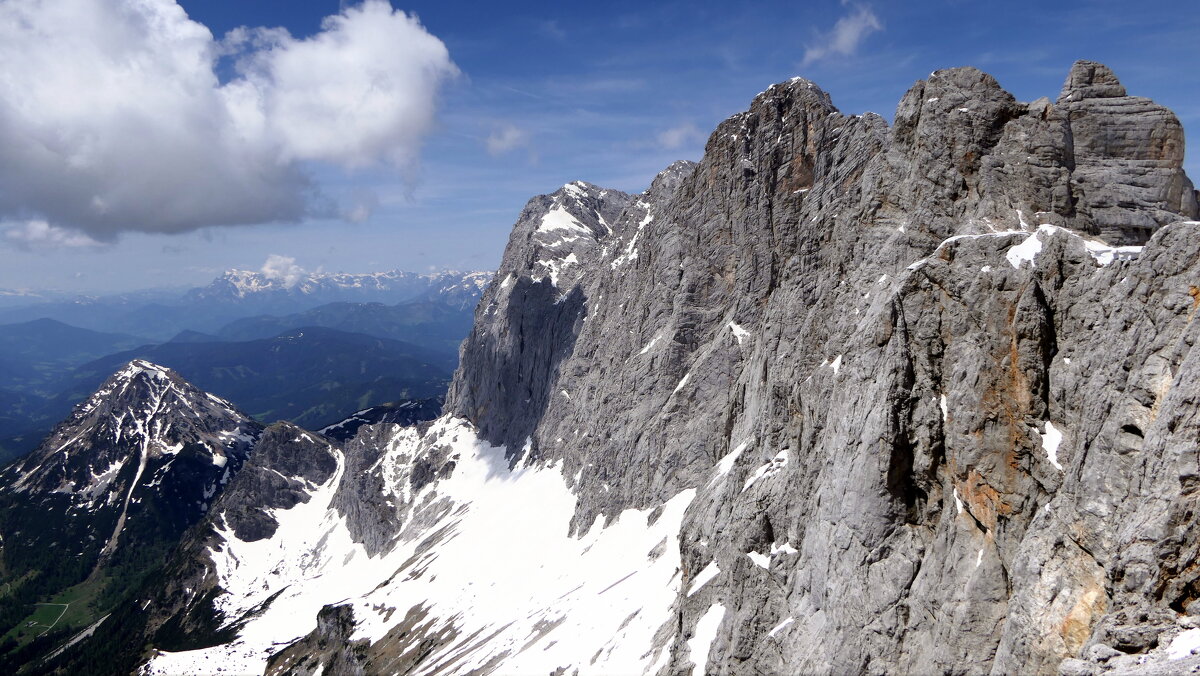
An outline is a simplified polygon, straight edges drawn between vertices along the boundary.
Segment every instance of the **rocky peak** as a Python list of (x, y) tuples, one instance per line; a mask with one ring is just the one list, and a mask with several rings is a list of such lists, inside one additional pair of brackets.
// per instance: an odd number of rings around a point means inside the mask
[[(1013, 593), (1001, 669), (1017, 671), (1079, 650), (1100, 616), (1094, 560), (1062, 556), (1082, 573), (1068, 597), (1083, 618), (1051, 647), (1020, 644), (1045, 626), (1063, 627), (1069, 607), (1031, 621), (1025, 613), (1046, 590), (1034, 577), (1011, 581), (1023, 547), (1041, 546), (1034, 517), (1057, 489), (1068, 501), (1089, 492), (1059, 475), (1067, 450), (1049, 451), (1066, 422), (1079, 426), (1082, 407), (1110, 396), (1103, 382), (1087, 398), (1073, 393), (1078, 369), (1124, 360), (1133, 347), (1087, 362), (1109, 342), (1087, 317), (1115, 317), (1100, 289), (1116, 288), (1139, 245), (1158, 242), (1139, 270), (1187, 268), (1196, 247), (1177, 247), (1195, 228), (1178, 222), (1195, 214), (1194, 194), (1181, 168), (1182, 129), (1168, 110), (1135, 96), (1021, 103), (977, 68), (936, 71), (905, 94), (891, 129), (879, 116), (843, 116), (821, 90), (801, 79), (772, 86), (710, 136), (703, 161), (656, 204), (636, 195), (594, 257), (552, 295), (522, 293), (541, 273), (524, 258), (507, 258), (478, 315), (446, 408), (476, 423), (482, 437), (531, 462), (560, 462), (578, 498), (574, 528), (635, 508), (651, 508), (690, 488), (699, 491), (684, 527), (684, 588), (700, 588), (695, 571), (726, 571), (728, 582), (679, 599), (687, 627), (719, 607), (726, 616), (711, 655), (756, 655), (764, 672), (826, 671), (833, 664), (863, 664), (864, 670), (987, 671)], [(880, 621), (893, 608), (933, 608), (945, 589), (979, 588), (954, 598), (977, 628), (911, 615)], [(893, 574), (904, 582), (844, 604), (867, 579)], [(770, 647), (823, 645), (835, 636), (823, 658), (801, 649), (778, 661)], [(1127, 318), (1142, 316), (1144, 298), (1113, 290)], [(868, 647), (864, 628), (881, 622), (889, 639)], [(1054, 361), (1069, 346), (1079, 367)], [(1092, 68), (1091, 82), (1111, 86), (1102, 70)], [(1172, 314), (1170, 335), (1186, 329)], [(687, 657), (667, 669), (685, 671)]]
[(158, 482), (179, 458), (202, 462), (213, 468), (206, 486), (195, 486), (197, 493), (212, 495), (215, 488), (211, 482), (236, 470), (248, 455), (262, 427), (219, 397), (200, 391), (170, 369), (142, 360), (133, 360), (105, 381), (97, 391), (76, 407), (69, 418), (57, 427), (38, 449), (3, 472), (12, 490), (49, 492), (74, 495), (91, 503), (107, 501), (107, 493), (115, 486), (114, 481), (128, 469), (139, 467), (132, 481), (140, 482), (148, 465), (161, 465), (143, 479)]
[(11, 585), (10, 594), (23, 603), (49, 599), (76, 585), (101, 599), (119, 599), (144, 577), (148, 561), (160, 560), (178, 543), (182, 534), (206, 515), (215, 500), (250, 455), (263, 427), (226, 401), (197, 389), (172, 370), (143, 360), (134, 360), (107, 379), (93, 395), (79, 404), (69, 418), (57, 426), (38, 449), (0, 472), (0, 566)]
[(567, 288), (583, 264), (599, 250), (599, 244), (613, 233), (613, 224), (631, 197), (620, 191), (604, 189), (579, 180), (565, 185), (553, 193), (532, 198), (525, 206), (513, 230), (496, 278), (502, 280), (513, 273), (533, 268), (535, 281), (547, 280), (551, 286)]
[(653, 203), (662, 203), (671, 197), (682, 182), (691, 175), (698, 163), (690, 161), (681, 160), (673, 163), (655, 176), (645, 194), (646, 201)]
[(277, 422), (266, 429), (258, 442), (254, 456), (241, 472), (238, 479), (223, 496), (219, 506), (221, 522), (239, 539), (250, 542), (270, 537), (277, 526), (270, 510), (287, 509), (308, 501), (310, 492), (330, 479), (340, 467), (340, 456), (329, 439), (286, 422)]
[(1075, 62), (1070, 70), (1066, 80), (1057, 100), (1059, 104), (1093, 98), (1104, 98), (1123, 97), (1127, 95), (1124, 87), (1110, 68), (1103, 64), (1094, 61), (1080, 60)]

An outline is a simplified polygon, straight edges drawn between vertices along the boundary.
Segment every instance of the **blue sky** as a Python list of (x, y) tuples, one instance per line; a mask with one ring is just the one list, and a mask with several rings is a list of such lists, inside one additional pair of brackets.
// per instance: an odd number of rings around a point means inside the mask
[[(0, 288), (54, 288), (93, 293), (159, 286), (202, 284), (227, 267), (258, 269), (269, 255), (289, 256), (305, 269), (354, 272), (390, 269), (489, 269), (497, 264), (510, 227), (527, 198), (577, 179), (629, 191), (641, 191), (657, 171), (676, 159), (699, 159), (708, 132), (772, 83), (799, 74), (818, 82), (845, 113), (877, 112), (889, 118), (903, 92), (934, 69), (971, 64), (991, 73), (1020, 100), (1055, 97), (1072, 62), (1083, 57), (1108, 63), (1132, 94), (1149, 97), (1173, 109), (1193, 136), (1200, 130), (1200, 61), (1194, 46), (1200, 27), (1194, 2), (1128, 4), (1123, 2), (828, 2), (728, 2), (632, 3), (511, 3), (393, 2), (393, 8), (417, 15), (426, 32), (443, 43), (458, 73), (437, 80), (431, 121), (404, 148), (420, 148), (404, 162), (388, 164), (318, 150), (303, 156), (293, 166), (332, 208), (310, 210), (286, 223), (205, 227), (170, 233), (91, 231), (77, 238), (70, 229), (41, 230), (37, 239), (0, 241)], [(237, 27), (284, 27), (298, 41), (321, 31), (323, 18), (342, 11), (338, 2), (291, 0), (182, 0), (188, 18), (207, 27), (218, 40)], [(222, 82), (239, 77), (233, 58), (225, 58), (216, 69)], [(1186, 164), (1193, 181), (1200, 175), (1199, 153), (1193, 149)]]

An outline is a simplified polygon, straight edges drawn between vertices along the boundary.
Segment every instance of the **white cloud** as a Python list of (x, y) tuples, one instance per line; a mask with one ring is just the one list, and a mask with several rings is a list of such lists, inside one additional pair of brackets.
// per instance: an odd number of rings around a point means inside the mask
[(856, 53), (861, 43), (867, 35), (882, 30), (883, 25), (873, 11), (867, 6), (855, 6), (853, 12), (839, 19), (829, 33), (821, 36), (817, 43), (807, 46), (801, 66), (806, 67), (818, 61), (833, 56), (849, 57)]
[(296, 264), (296, 259), (292, 257), (270, 254), (265, 262), (260, 271), (268, 280), (280, 281), (286, 287), (294, 287), (306, 274), (305, 269)]
[(658, 134), (656, 138), (659, 145), (665, 149), (670, 150), (675, 150), (680, 148), (689, 143), (703, 139), (703, 136), (699, 129), (691, 122), (686, 122), (675, 127), (663, 131)]
[[(111, 239), (118, 231), (179, 232), (209, 226), (285, 221), (335, 213), (310, 176), (309, 163), (328, 163), (350, 168), (379, 165), (410, 172), (416, 162), (421, 140), (433, 125), (439, 87), (457, 72), (444, 45), (412, 18), (381, 0), (367, 0), (325, 20), (319, 34), (296, 40), (283, 29), (238, 29), (218, 43), (206, 27), (190, 20), (174, 0), (6, 0), (0, 3), (0, 164), (0, 217), (39, 221), (79, 230), (94, 239)], [(222, 84), (214, 70), (221, 58), (233, 59), (235, 76)]]
[(80, 232), (52, 225), (45, 221), (36, 219), (17, 223), (7, 223), (2, 226), (3, 239), (10, 244), (24, 250), (48, 250), (70, 248), (89, 248), (103, 246), (102, 243)]
[(504, 124), (494, 130), (486, 140), (487, 152), (493, 156), (498, 156), (523, 146), (528, 145), (530, 137), (528, 132), (511, 124)]
[(367, 221), (378, 207), (380, 202), (378, 194), (372, 190), (366, 189), (359, 189), (352, 191), (349, 203), (341, 210), (341, 218), (351, 223), (362, 223)]

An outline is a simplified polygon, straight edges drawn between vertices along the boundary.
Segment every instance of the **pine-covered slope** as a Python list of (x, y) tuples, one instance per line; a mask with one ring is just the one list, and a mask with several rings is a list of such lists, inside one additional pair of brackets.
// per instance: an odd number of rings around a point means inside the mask
[[(1197, 576), (1195, 490), (1200, 432), (1196, 354), (1200, 231), (1195, 192), (1182, 170), (1183, 130), (1169, 110), (1127, 94), (1107, 67), (1079, 61), (1056, 101), (1020, 102), (972, 67), (938, 71), (904, 95), (891, 128), (880, 116), (844, 116), (815, 84), (799, 78), (770, 88), (713, 132), (701, 163), (672, 165), (640, 196), (575, 183), (530, 201), (516, 225), (498, 273), (481, 300), (442, 419), (416, 428), (369, 424), (341, 447), (309, 439), (305, 470), (265, 467), (287, 483), (287, 501), (235, 481), (168, 564), (179, 574), (150, 586), (120, 612), (145, 624), (130, 636), (104, 624), (76, 655), (116, 644), (148, 674), (213, 670), (277, 674), (434, 673), (1040, 673), (1191, 668)], [(267, 524), (239, 531), (237, 515), (262, 513)]]

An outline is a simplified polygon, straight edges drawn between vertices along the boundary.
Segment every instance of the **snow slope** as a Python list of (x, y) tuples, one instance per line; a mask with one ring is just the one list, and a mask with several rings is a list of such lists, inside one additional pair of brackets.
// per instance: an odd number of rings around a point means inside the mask
[[(657, 510), (627, 510), (612, 518), (600, 517), (581, 538), (567, 536), (576, 501), (558, 465), (509, 469), (502, 449), (479, 442), (468, 423), (444, 416), (423, 439), (411, 430), (399, 430), (375, 469), (393, 479), (382, 497), (414, 504), (407, 527), (391, 550), (373, 558), (353, 538), (332, 502), (346, 461), (339, 458), (339, 471), (323, 486), (310, 486), (310, 501), (271, 514), (280, 525), (272, 538), (243, 543), (228, 529), (220, 533), (227, 543), (212, 554), (223, 587), (240, 593), (222, 595), (216, 603), (228, 622), (258, 610), (232, 643), (203, 650), (158, 654), (142, 671), (146, 674), (192, 673), (221, 667), (229, 672), (264, 672), (268, 657), (316, 629), (316, 614), (325, 605), (352, 604), (357, 625), (352, 638), (377, 643), (411, 613), (424, 614), (424, 635), (448, 637), (412, 673), (461, 673), (500, 666), (503, 673), (547, 673), (564, 666), (583, 674), (641, 673), (666, 655), (651, 648), (654, 637), (672, 618), (671, 607), (681, 587), (678, 528), (695, 491), (684, 491)], [(452, 475), (410, 494), (406, 469), (423, 448), (448, 443), (456, 465)]]

